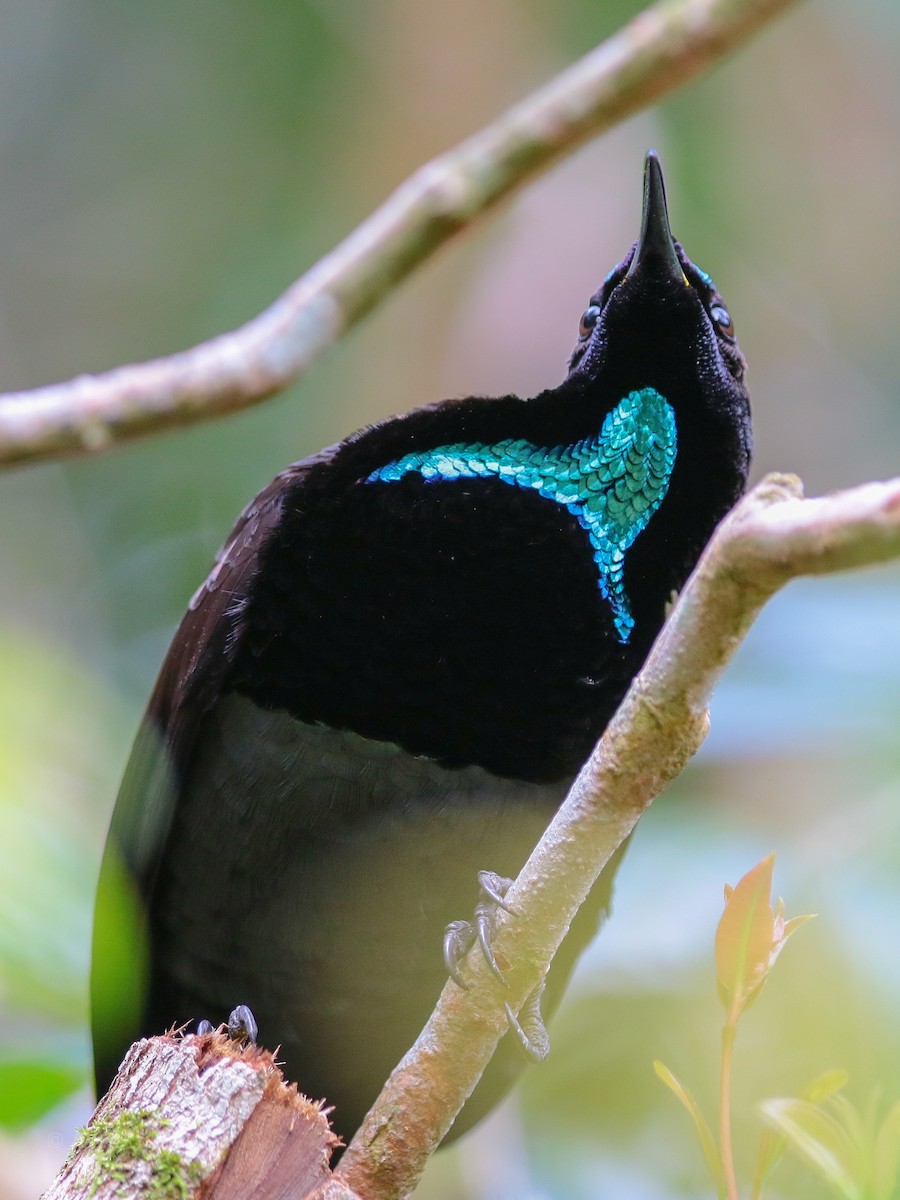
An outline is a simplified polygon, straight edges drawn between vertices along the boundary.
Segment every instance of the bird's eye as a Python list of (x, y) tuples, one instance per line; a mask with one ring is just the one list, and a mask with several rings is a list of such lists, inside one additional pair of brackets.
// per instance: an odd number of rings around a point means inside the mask
[(711, 306), (709, 311), (712, 321), (718, 326), (720, 331), (728, 337), (734, 337), (734, 329), (731, 317), (728, 311), (722, 303), (716, 303)]
[(579, 335), (582, 339), (587, 338), (595, 326), (600, 315), (601, 310), (599, 306), (595, 305), (590, 305), (584, 312), (581, 317), (579, 327)]

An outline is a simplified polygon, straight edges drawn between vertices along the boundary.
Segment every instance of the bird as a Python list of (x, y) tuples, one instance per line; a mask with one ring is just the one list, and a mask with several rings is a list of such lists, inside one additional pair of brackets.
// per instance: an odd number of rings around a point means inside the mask
[[(366, 428), (282, 471), (243, 511), (175, 634), (138, 733), (112, 818), (98, 887), (92, 978), (96, 1085), (102, 1096), (131, 1040), (246, 1004), (301, 1090), (332, 1105), (335, 1130), (348, 1140), (428, 1017), (448, 976), (441, 945), (447, 926), (474, 908), (479, 870), (515, 877), (622, 700), (712, 532), (746, 487), (752, 442), (746, 367), (725, 302), (709, 275), (693, 264), (671, 232), (660, 160), (653, 150), (645, 156), (640, 234), (585, 307), (562, 383), (530, 397), (467, 395), (412, 409)], [(610, 902), (615, 861), (604, 870), (551, 965), (542, 1004), (548, 1016), (557, 1008), (579, 954), (605, 918)], [(506, 1036), (450, 1133), (456, 1137), (497, 1104), (524, 1068), (516, 1039)], [(136, 916), (135, 964), (117, 960), (108, 937), (124, 902)], [(517, 321), (527, 337), (528, 303), (521, 299)], [(108, 993), (112, 988), (133, 997), (118, 1009)], [(458, 978), (458, 944), (448, 965)]]

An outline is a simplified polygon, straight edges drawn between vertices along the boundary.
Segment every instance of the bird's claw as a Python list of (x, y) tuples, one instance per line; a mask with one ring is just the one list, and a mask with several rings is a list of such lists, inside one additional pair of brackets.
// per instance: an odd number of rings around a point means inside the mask
[(487, 903), (488, 900), (498, 907), (509, 913), (514, 915), (515, 910), (508, 905), (505, 900), (506, 894), (513, 882), (510, 878), (502, 876), (492, 871), (483, 870), (478, 872), (478, 881), (483, 896), (482, 904)]
[(478, 941), (485, 959), (492, 973), (504, 987), (509, 986), (495, 958), (491, 944), (497, 907), (513, 914), (513, 909), (505, 902), (505, 896), (513, 881), (492, 871), (479, 871), (478, 879), (482, 897), (475, 909), (475, 925)]
[[(241, 1004), (233, 1009), (223, 1030), (234, 1041), (242, 1043), (255, 1043), (258, 1036), (258, 1027), (254, 1015), (248, 1006)], [(197, 1022), (196, 1031), (197, 1036), (208, 1035), (214, 1031), (214, 1027), (208, 1019), (202, 1019)]]
[(460, 967), (462, 961), (475, 941), (472, 923), (465, 920), (457, 920), (448, 924), (445, 930), (443, 942), (443, 960), (448, 973), (455, 983), (463, 990), (468, 990), (468, 986), (463, 977)]
[(452, 922), (446, 927), (443, 944), (443, 954), (445, 966), (450, 976), (463, 990), (468, 990), (461, 971), (462, 960), (477, 940), (489, 969), (501, 984), (507, 987), (507, 981), (495, 958), (491, 944), (497, 907), (512, 914), (513, 910), (505, 903), (505, 895), (513, 881), (490, 871), (480, 871), (478, 877), (482, 897), (476, 907), (473, 922), (461, 920)]
[(493, 900), (481, 901), (476, 907), (475, 926), (477, 937), (483, 956), (493, 975), (504, 987), (508, 986), (506, 979), (495, 958), (491, 943), (494, 928), (495, 906)]
[[(468, 990), (461, 968), (462, 961), (477, 940), (484, 958), (492, 973), (505, 987), (509, 985), (495, 958), (491, 944), (497, 908), (511, 913), (515, 912), (504, 900), (513, 881), (490, 871), (480, 871), (477, 875), (482, 896), (475, 910), (474, 921), (456, 920), (446, 927), (443, 943), (443, 958), (449, 975), (460, 988)], [(540, 1003), (544, 988), (543, 984), (527, 997), (517, 1017), (509, 1003), (503, 1005), (509, 1027), (525, 1057), (532, 1062), (542, 1062), (547, 1058), (550, 1048), (549, 1038), (541, 1013)]]
[(247, 1005), (242, 1004), (235, 1007), (230, 1014), (225, 1028), (232, 1040), (243, 1043), (256, 1043), (258, 1035), (258, 1025), (252, 1012)]
[(540, 1003), (544, 988), (543, 983), (527, 997), (517, 1017), (507, 1001), (504, 1006), (508, 1024), (526, 1058), (533, 1063), (543, 1062), (548, 1056), (550, 1051), (549, 1037), (541, 1012)]

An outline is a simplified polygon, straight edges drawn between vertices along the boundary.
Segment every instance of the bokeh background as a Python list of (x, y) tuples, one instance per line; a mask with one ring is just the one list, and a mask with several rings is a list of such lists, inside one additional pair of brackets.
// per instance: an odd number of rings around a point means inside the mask
[[(86, 986), (92, 894), (104, 831), (135, 726), (176, 621), (238, 510), (281, 467), (365, 423), (446, 394), (517, 390), (528, 395), (559, 380), (585, 299), (637, 234), (642, 152), (655, 144), (665, 165), (674, 231), (725, 292), (749, 361), (757, 444), (755, 471), (796, 470), (813, 493), (900, 472), (900, 9), (894, 0), (818, 0), (800, 7), (715, 72), (586, 148), (430, 263), (287, 394), (254, 411), (79, 462), (28, 467), (0, 477), (0, 1197), (36, 1196), (89, 1112)], [(361, 219), (418, 164), (473, 131), (634, 14), (635, 0), (456, 0), (452, 5), (399, 0), (0, 0), (0, 387), (19, 389), (181, 349), (249, 318)], [(737, 1055), (736, 1131), (739, 1161), (748, 1170), (759, 1099), (795, 1092), (822, 1069), (847, 1067), (855, 1102), (880, 1085), (889, 1099), (900, 1097), (900, 568), (793, 584), (768, 607), (715, 696), (708, 745), (642, 823), (620, 875), (615, 920), (587, 957), (553, 1029), (554, 1052), (489, 1123), (436, 1160), (419, 1193), (428, 1200), (660, 1199), (711, 1194), (686, 1117), (652, 1073), (651, 1059), (662, 1057), (712, 1111), (719, 1037), (711, 949), (723, 888), (772, 848), (788, 911), (820, 914), (790, 945), (742, 1030)], [(821, 1196), (820, 1184), (787, 1162), (773, 1184), (773, 1196)]]

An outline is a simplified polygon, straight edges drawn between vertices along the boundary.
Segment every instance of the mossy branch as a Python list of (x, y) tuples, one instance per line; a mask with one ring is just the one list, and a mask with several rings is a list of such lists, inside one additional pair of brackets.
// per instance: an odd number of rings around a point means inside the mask
[(449, 239), (589, 139), (720, 61), (795, 0), (664, 0), (641, 13), (623, 29), (480, 132), (420, 168), (360, 226), (297, 281), (268, 308), (240, 328), (171, 356), (29, 391), (0, 395), (0, 466), (93, 452), (152, 432), (213, 418), (260, 402), (299, 380), (316, 358)]
[(448, 982), (426, 1028), (394, 1073), (343, 1157), (338, 1173), (365, 1200), (387, 1200), (407, 1196), (477, 1082), (506, 1028), (503, 1001), (517, 1010), (542, 979), (573, 918), (603, 868), (653, 800), (703, 743), (708, 724), (707, 704), (715, 684), (766, 601), (789, 580), (800, 575), (833, 572), (900, 557), (900, 480), (869, 484), (819, 499), (803, 500), (800, 482), (793, 476), (769, 476), (744, 499), (717, 530), (624, 701), (539, 844), (506, 897), (516, 916), (500, 914), (493, 944), (498, 960), (507, 964), (508, 991), (502, 991), (476, 951), (466, 961), (468, 992)]

